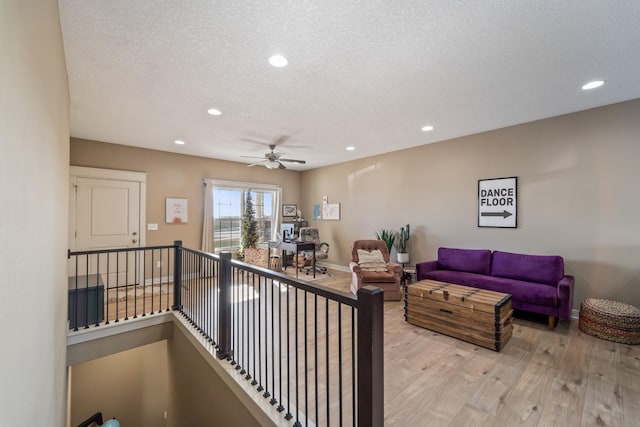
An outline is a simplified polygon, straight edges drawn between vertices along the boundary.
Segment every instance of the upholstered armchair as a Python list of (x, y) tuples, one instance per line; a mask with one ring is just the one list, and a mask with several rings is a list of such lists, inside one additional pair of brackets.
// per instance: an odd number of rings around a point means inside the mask
[(384, 293), (384, 300), (402, 300), (401, 281), (402, 268), (401, 265), (390, 261), (388, 250), (384, 241), (380, 240), (358, 240), (353, 243), (352, 250), (352, 261), (350, 264), (350, 269), (352, 273), (352, 279), (351, 290), (355, 295), (359, 288), (364, 286), (371, 285), (383, 289)]

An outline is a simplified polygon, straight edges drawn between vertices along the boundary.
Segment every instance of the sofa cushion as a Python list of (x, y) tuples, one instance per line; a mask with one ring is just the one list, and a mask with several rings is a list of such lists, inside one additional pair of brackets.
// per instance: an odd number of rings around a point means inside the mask
[(482, 249), (467, 249), (445, 248), (440, 247), (438, 251), (438, 269), (445, 270), (449, 270), (490, 275), (491, 261), (491, 251)]
[(553, 287), (544, 285), (540, 283), (536, 283), (506, 278), (494, 277), (471, 273), (442, 270), (437, 270), (423, 274), (429, 279), (489, 290), (494, 291), (511, 294), (513, 301), (525, 301), (532, 304), (553, 307), (557, 306), (557, 289)]
[(492, 276), (515, 279), (530, 282), (536, 282), (543, 283), (547, 285), (557, 286), (558, 282), (564, 277), (564, 267), (563, 258), (559, 256), (549, 256), (531, 255), (494, 251), (492, 256), (491, 271)]
[(370, 271), (364, 272), (363, 270), (362, 274), (362, 284), (369, 283), (395, 283), (397, 280), (397, 275), (391, 272), (386, 271), (384, 272), (376, 272)]

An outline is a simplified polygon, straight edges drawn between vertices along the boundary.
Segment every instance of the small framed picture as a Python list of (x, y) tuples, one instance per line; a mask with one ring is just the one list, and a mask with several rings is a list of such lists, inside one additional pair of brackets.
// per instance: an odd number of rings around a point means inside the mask
[(185, 198), (166, 198), (166, 223), (171, 223), (176, 224), (187, 223), (188, 219), (188, 200)]
[(295, 217), (297, 214), (297, 205), (293, 204), (283, 204), (282, 209), (282, 213), (283, 217)]

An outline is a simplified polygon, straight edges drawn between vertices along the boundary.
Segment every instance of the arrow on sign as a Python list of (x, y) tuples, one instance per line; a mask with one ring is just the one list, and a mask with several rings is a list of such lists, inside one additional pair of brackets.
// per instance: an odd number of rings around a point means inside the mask
[(502, 211), (504, 212), (482, 212), (481, 215), (482, 216), (494, 217), (499, 216), (503, 217), (503, 219), (513, 215), (513, 214), (505, 210)]

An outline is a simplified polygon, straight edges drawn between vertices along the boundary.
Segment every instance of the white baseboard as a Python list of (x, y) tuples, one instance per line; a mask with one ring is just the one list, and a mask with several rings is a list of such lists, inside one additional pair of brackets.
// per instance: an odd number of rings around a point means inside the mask
[(319, 263), (316, 264), (332, 269), (349, 273), (350, 271), (349, 267), (347, 266), (334, 264), (323, 262)]

